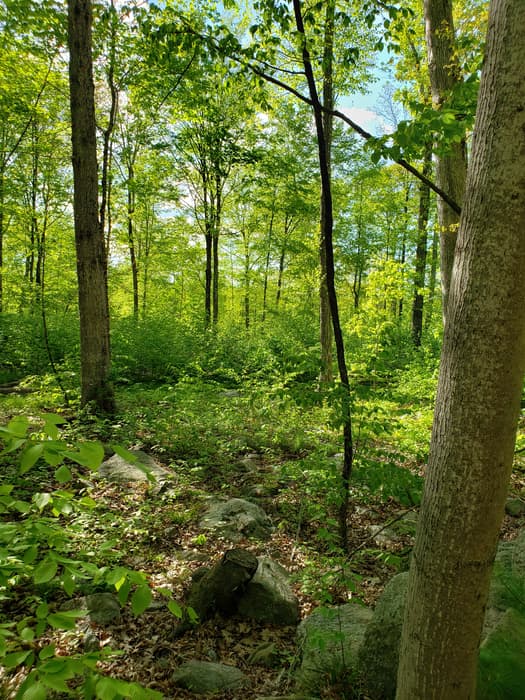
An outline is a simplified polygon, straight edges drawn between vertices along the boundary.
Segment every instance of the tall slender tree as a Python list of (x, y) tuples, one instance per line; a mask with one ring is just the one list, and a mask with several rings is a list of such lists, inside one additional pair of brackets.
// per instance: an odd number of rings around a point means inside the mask
[(511, 472), (525, 365), (525, 178), (522, 164), (525, 157), (525, 83), (521, 74), (525, 56), (525, 3), (521, 0), (491, 0), (485, 63), (481, 82), (471, 159), (452, 276), (427, 476), (411, 567), (398, 677), (397, 700), (429, 699), (462, 700), (474, 698), (479, 643), (492, 569)]
[(97, 152), (92, 52), (92, 0), (68, 0), (68, 31), (72, 148), (74, 187), (74, 215), (80, 322), (81, 382), (81, 405), (91, 403), (98, 411), (111, 412), (115, 409), (113, 391), (110, 381), (110, 353), (109, 312), (107, 282), (107, 257), (105, 243), (99, 220)]

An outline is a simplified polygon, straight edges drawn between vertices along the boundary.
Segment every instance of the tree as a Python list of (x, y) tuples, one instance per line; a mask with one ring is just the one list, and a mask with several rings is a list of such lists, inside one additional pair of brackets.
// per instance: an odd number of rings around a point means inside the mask
[(524, 58), (525, 6), (522, 0), (492, 0), (484, 71), (481, 82), (471, 160), (453, 270), (427, 477), (411, 569), (398, 675), (398, 700), (438, 698), (449, 700), (474, 698), (479, 641), (497, 542), (511, 470), (525, 363), (525, 184), (520, 154), (525, 154), (525, 85), (521, 77)]
[(82, 405), (92, 402), (97, 409), (104, 412), (112, 412), (114, 408), (113, 390), (109, 380), (110, 364), (109, 312), (107, 282), (107, 259), (105, 243), (98, 216), (98, 178), (96, 144), (96, 130), (91, 43), (92, 9), (91, 0), (68, 0), (68, 41), (70, 56), (69, 64), (74, 192), (74, 217), (80, 322), (81, 396)]
[[(429, 71), (433, 102), (436, 109), (441, 109), (446, 102), (451, 102), (454, 90), (462, 82), (456, 53), (452, 7), (452, 0), (425, 0), (424, 4)], [(464, 140), (450, 142), (445, 151), (437, 155), (436, 176), (438, 186), (444, 190), (458, 203), (462, 203), (465, 184), (467, 162), (466, 155), (466, 146)], [(442, 198), (438, 198), (438, 215), (440, 227), (440, 263), (443, 301), (443, 314), (446, 318), (459, 216)]]

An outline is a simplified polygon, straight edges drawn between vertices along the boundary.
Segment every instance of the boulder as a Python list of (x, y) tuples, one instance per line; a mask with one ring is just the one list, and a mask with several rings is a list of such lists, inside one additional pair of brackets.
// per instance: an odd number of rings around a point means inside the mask
[(227, 500), (219, 499), (212, 499), (208, 508), (200, 523), (201, 529), (212, 531), (233, 542), (237, 542), (245, 538), (268, 539), (272, 529), (271, 523), (265, 512), (257, 505), (246, 500), (237, 498)]
[(299, 687), (309, 691), (317, 691), (329, 680), (335, 680), (348, 672), (356, 669), (358, 651), (363, 639), (367, 625), (374, 614), (369, 609), (354, 602), (333, 608), (318, 608), (300, 623), (298, 630), (298, 641), (302, 660), (296, 678)]
[(525, 514), (525, 501), (518, 497), (509, 497), (506, 501), (505, 508), (505, 512), (512, 517), (517, 517), (521, 516)]
[(119, 602), (115, 596), (108, 592), (101, 592), (92, 594), (85, 596), (84, 600), (90, 621), (102, 625), (119, 620), (121, 615), (121, 608)]
[(172, 478), (172, 474), (164, 468), (155, 460), (151, 456), (140, 450), (133, 449), (129, 451), (134, 458), (127, 460), (117, 454), (114, 455), (102, 463), (98, 471), (99, 475), (112, 482), (122, 483), (131, 482), (145, 482), (150, 481), (161, 483), (166, 481)]
[(243, 594), (238, 601), (238, 612), (243, 616), (265, 623), (280, 625), (296, 625), (300, 618), (299, 603), (290, 586), (288, 572), (280, 565), (268, 557), (263, 556), (258, 558), (258, 567), (253, 577), (247, 584)]
[(196, 694), (215, 693), (231, 690), (236, 690), (241, 688), (247, 683), (247, 678), (238, 668), (218, 663), (199, 661), (194, 660), (184, 664), (175, 671), (172, 677), (175, 684)]
[(396, 682), (400, 642), (404, 613), (408, 579), (408, 572), (404, 572), (395, 576), (388, 584), (378, 601), (371, 620), (365, 632), (358, 654), (358, 663), (366, 690), (371, 698), (385, 700), (394, 700), (396, 691)]

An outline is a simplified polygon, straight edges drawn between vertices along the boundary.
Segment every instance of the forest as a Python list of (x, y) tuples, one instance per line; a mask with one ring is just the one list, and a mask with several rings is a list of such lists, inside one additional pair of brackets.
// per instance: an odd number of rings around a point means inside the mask
[(56, 0), (0, 0), (0, 699), (180, 700), (195, 698), (274, 700), (524, 700), (525, 696), (525, 257), (525, 2), (519, 0)]

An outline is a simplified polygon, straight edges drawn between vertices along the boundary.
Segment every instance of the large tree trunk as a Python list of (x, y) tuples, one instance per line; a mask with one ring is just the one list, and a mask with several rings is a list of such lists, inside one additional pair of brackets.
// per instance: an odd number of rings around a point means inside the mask
[[(433, 104), (438, 110), (447, 99), (454, 87), (460, 83), (461, 79), (455, 44), (454, 28), (452, 10), (452, 0), (424, 0), (427, 50)], [(440, 263), (443, 305), (443, 316), (446, 320), (451, 277), (459, 220), (459, 216), (442, 198), (438, 197), (438, 217), (440, 228)], [(449, 144), (448, 154), (436, 157), (436, 180), (438, 187), (445, 191), (461, 207), (464, 193), (467, 163), (465, 142)]]
[(70, 55), (69, 71), (72, 130), (72, 147), (74, 186), (74, 211), (80, 321), (81, 379), (81, 405), (92, 402), (96, 409), (106, 412), (114, 411), (114, 396), (109, 380), (110, 362), (109, 314), (107, 283), (107, 261), (105, 243), (100, 230), (98, 215), (98, 179), (96, 145), (96, 132), (91, 43), (92, 9), (91, 0), (68, 0), (68, 40)]
[(452, 279), (428, 469), (416, 543), (412, 559), (398, 678), (398, 700), (463, 700), (474, 698), (478, 649), (492, 569), (512, 464), (525, 364), (525, 183), (523, 164), (525, 156), (525, 83), (522, 76), (525, 57), (525, 3), (521, 0), (491, 0), (485, 67), (481, 82), (470, 169)]

